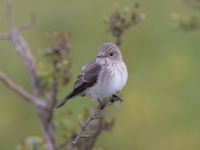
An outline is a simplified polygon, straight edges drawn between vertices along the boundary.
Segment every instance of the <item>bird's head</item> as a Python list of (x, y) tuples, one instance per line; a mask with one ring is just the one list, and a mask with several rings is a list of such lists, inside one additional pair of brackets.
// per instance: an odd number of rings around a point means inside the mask
[(119, 48), (113, 43), (104, 43), (99, 49), (99, 54), (98, 52), (97, 58), (104, 59), (108, 59), (114, 61), (121, 61), (122, 59), (121, 53)]

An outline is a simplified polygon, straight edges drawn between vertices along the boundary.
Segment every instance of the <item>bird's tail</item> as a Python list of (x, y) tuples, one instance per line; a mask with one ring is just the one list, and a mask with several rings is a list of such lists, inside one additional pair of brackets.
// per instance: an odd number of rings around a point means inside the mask
[(63, 106), (69, 99), (69, 97), (67, 95), (58, 105), (57, 104), (55, 108), (57, 109)]
[(70, 99), (75, 96), (76, 96), (73, 91), (71, 93), (65, 97), (64, 98), (58, 105), (56, 105), (55, 109), (57, 109), (61, 107)]

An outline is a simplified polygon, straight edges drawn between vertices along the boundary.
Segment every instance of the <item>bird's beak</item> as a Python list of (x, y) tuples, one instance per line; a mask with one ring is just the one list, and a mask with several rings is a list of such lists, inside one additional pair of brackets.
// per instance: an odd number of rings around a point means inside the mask
[(97, 55), (97, 58), (104, 58), (108, 56), (105, 55)]

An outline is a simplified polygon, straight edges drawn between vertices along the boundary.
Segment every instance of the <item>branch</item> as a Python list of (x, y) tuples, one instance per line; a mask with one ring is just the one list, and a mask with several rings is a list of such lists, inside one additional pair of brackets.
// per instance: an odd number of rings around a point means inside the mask
[(39, 78), (37, 74), (36, 60), (33, 56), (33, 55), (29, 46), (22, 35), (21, 36), (21, 31), (27, 29), (31, 27), (33, 23), (33, 18), (32, 16), (31, 22), (18, 27), (15, 24), (13, 9), (13, 0), (7, 0), (6, 11), (9, 29), (9, 32), (7, 33), (0, 34), (0, 38), (4, 39), (6, 38), (11, 41), (11, 42), (16, 50), (17, 53), (20, 57), (23, 63), (24, 64), (29, 75), (31, 84), (32, 90), (33, 95), (29, 93), (23, 88), (19, 85), (18, 85), (4, 74), (3, 72), (0, 72), (0, 80), (8, 87), (27, 100), (27, 101), (33, 103), (37, 111), (39, 119), (41, 124), (44, 137), (46, 141), (46, 145), (48, 150), (55, 150), (55, 143), (54, 130), (52, 121), (53, 117), (53, 109), (49, 108), (48, 107), (48, 102), (40, 99), (39, 96), (39, 89), (40, 91), (39, 82)]
[(23, 37), (22, 37), (17, 29), (18, 28), (14, 28), (10, 29), (10, 37), (11, 41), (17, 52), (21, 58), (24, 64), (25, 65), (31, 79), (31, 84), (33, 91), (37, 86), (38, 82), (37, 73), (36, 63), (34, 58), (31, 52), (29, 47)]
[(42, 130), (44, 137), (46, 141), (47, 150), (56, 150), (55, 146), (56, 142), (54, 136), (54, 129), (52, 121), (53, 118), (51, 117), (50, 119), (49, 116), (52, 116), (52, 110), (49, 110), (48, 108), (46, 109), (42, 109), (44, 110), (39, 109), (37, 110), (38, 116), (39, 117)]
[(144, 14), (140, 12), (140, 7), (139, 3), (135, 3), (132, 7), (128, 7), (117, 9), (114, 10), (110, 15), (106, 17), (104, 21), (108, 26), (108, 31), (114, 36), (116, 45), (119, 46), (122, 44), (122, 37), (125, 31), (131, 27), (136, 25), (140, 22), (145, 18), (145, 16)]
[(18, 85), (5, 74), (4, 73), (0, 71), (0, 79), (2, 82), (3, 83), (9, 88), (15, 92), (29, 102), (39, 107), (45, 107), (46, 105), (47, 104), (43, 101), (32, 95), (28, 92), (22, 87), (19, 85)]
[(7, 15), (9, 27), (9, 38), (11, 41), (14, 47), (21, 58), (26, 67), (27, 70), (31, 79), (31, 84), (33, 91), (33, 93), (36, 93), (36, 88), (38, 84), (37, 71), (36, 63), (35, 58), (34, 58), (32, 53), (27, 43), (21, 34), (19, 29), (15, 25), (13, 13), (13, 1), (11, 0), (7, 0)]

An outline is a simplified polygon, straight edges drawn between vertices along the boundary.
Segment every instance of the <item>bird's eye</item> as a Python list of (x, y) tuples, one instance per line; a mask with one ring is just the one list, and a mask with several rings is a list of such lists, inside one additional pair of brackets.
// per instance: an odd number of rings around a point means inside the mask
[(115, 54), (112, 52), (110, 52), (109, 55), (112, 56)]

